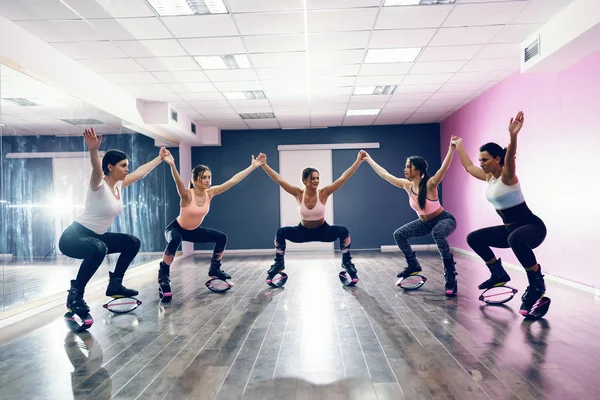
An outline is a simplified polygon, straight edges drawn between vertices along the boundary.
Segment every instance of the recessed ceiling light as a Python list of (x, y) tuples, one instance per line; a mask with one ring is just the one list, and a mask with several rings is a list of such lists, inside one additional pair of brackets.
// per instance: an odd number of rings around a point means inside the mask
[(272, 113), (243, 113), (239, 114), (242, 119), (262, 119), (275, 118), (274, 114)]
[(252, 67), (248, 58), (245, 54), (236, 54), (234, 55), (206, 56), (199, 56), (195, 57), (195, 58), (204, 70), (225, 69), (248, 69)]
[(394, 93), (396, 86), (394, 85), (389, 85), (385, 86), (380, 86), (360, 87), (356, 87), (353, 93), (355, 95), (390, 95)]
[(347, 110), (346, 115), (347, 116), (365, 116), (378, 115), (381, 109), (363, 109), (361, 110)]
[(245, 100), (262, 99), (266, 99), (264, 92), (260, 90), (254, 91), (249, 91), (227, 92), (223, 92), (223, 95), (229, 100)]
[(40, 104), (28, 99), (22, 98), (4, 98), (4, 100), (11, 102), (17, 105), (26, 107), (29, 106), (39, 106)]
[(457, 0), (386, 0), (383, 6), (398, 6), (421, 5), (427, 5), (448, 4), (454, 4)]
[(228, 12), (222, 0), (148, 0), (149, 3), (159, 16), (179, 16), (201, 14), (224, 14)]
[(96, 119), (90, 118), (86, 119), (59, 119), (59, 120), (75, 125), (101, 125), (105, 124), (103, 122)]
[(423, 48), (419, 47), (417, 48), (407, 48), (385, 49), (372, 49), (368, 50), (366, 58), (364, 63), (393, 63), (410, 62), (414, 62), (417, 57)]

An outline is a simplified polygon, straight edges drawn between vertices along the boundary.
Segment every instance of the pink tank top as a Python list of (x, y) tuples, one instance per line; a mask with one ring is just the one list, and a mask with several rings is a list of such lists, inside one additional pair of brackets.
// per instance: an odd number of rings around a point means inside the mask
[(206, 192), (206, 200), (203, 206), (199, 207), (196, 203), (196, 199), (195, 194), (193, 189), (191, 190), (192, 196), (191, 203), (184, 207), (180, 207), (180, 214), (177, 218), (177, 221), (181, 227), (187, 230), (193, 230), (197, 228), (203, 221), (204, 217), (208, 214), (210, 206), (210, 202), (211, 198), (209, 196)]
[(304, 202), (304, 191), (302, 194), (302, 199), (298, 207), (300, 215), (302, 220), (309, 221), (317, 221), (323, 219), (325, 216), (326, 205), (322, 203), (319, 198), (319, 194), (317, 194), (317, 200), (315, 205), (312, 209), (308, 209)]
[(433, 200), (426, 198), (425, 204), (425, 208), (423, 209), (420, 208), (418, 200), (418, 195), (413, 191), (411, 186), (409, 200), (410, 205), (416, 212), (420, 216), (424, 215), (428, 215), (433, 213), (438, 210), (441, 206), (439, 199)]

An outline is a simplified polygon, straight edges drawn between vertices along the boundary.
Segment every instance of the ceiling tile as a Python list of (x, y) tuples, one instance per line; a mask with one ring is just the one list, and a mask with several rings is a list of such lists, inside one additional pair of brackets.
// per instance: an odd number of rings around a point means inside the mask
[(509, 24), (526, 6), (528, 2), (520, 1), (512, 2), (495, 2), (476, 4), (459, 4), (455, 6), (450, 14), (444, 22), (443, 27), (458, 27), (475, 26), (496, 25)]
[(258, 77), (253, 69), (233, 69), (231, 70), (205, 70), (204, 72), (209, 79), (214, 82), (237, 81), (258, 80)]
[(185, 16), (165, 17), (161, 18), (164, 24), (176, 38), (195, 38), (208, 37), (231, 36), (235, 36), (239, 35), (231, 15), (227, 14), (203, 15)]
[(274, 2), (271, 0), (254, 0), (250, 1), (246, 0), (227, 0), (227, 4), (231, 13), (251, 13), (270, 12), (293, 11), (303, 11), (303, 0), (278, 0)]
[(371, 32), (369, 31), (355, 31), (351, 32), (339, 32), (317, 33), (311, 33), (308, 35), (309, 51), (326, 50), (362, 49), (363, 49), (367, 46)]
[(405, 29), (426, 28), (435, 28), (439, 27), (449, 14), (453, 7), (452, 5), (438, 5), (434, 6), (423, 6), (389, 7), (382, 7), (375, 29), (397, 29), (399, 26)]
[(441, 73), (445, 73), (458, 72), (468, 62), (463, 60), (464, 61), (450, 61), (428, 62), (416, 62), (410, 71), (410, 74), (422, 74)]
[(463, 46), (428, 46), (422, 51), (417, 60), (420, 61), (446, 61), (465, 60), (469, 60), (475, 56), (485, 45), (465, 45)]
[(413, 30), (394, 30), (374, 31), (369, 44), (369, 48), (386, 48), (409, 47), (422, 47), (427, 45), (438, 31), (435, 29), (415, 29)]
[(247, 51), (251, 53), (289, 52), (302, 51), (306, 50), (304, 35), (298, 34), (293, 34), (291, 35), (267, 35), (245, 36), (244, 41)]
[(234, 17), (240, 32), (243, 35), (279, 34), (291, 34), (304, 32), (304, 14), (301, 12), (283, 12), (279, 13), (267, 13), (245, 14), (236, 14)]
[(161, 40), (152, 40), (130, 41), (115, 41), (114, 44), (116, 45), (131, 57), (170, 57), (187, 55), (185, 51), (177, 41), (173, 39), (165, 39)]
[(221, 55), (246, 53), (246, 49), (240, 36), (230, 36), (228, 37), (200, 38), (180, 39), (179, 42), (188, 53), (193, 56), (212, 55)]
[(106, 37), (111, 40), (132, 40), (155, 39), (169, 39), (173, 37), (163, 25), (157, 17), (150, 18), (132, 18), (110, 19), (100, 19), (88, 20), (92, 25)]
[(352, 9), (343, 9), (329, 10), (309, 11), (307, 17), (309, 33), (324, 32), (334, 32), (371, 30), (374, 24), (378, 12), (378, 8), (356, 8)]
[(446, 28), (440, 28), (429, 44), (431, 46), (440, 46), (486, 44), (503, 29), (503, 26), (498, 26), (468, 27)]
[(136, 58), (135, 60), (150, 72), (159, 71), (192, 71), (198, 69), (200, 69), (197, 63), (189, 56), (183, 57), (167, 57), (145, 58)]

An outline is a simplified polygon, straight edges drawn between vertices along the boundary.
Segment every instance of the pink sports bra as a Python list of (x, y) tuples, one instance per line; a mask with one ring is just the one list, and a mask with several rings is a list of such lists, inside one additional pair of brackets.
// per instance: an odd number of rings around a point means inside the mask
[(315, 206), (311, 209), (307, 208), (304, 202), (304, 191), (302, 194), (302, 199), (298, 207), (300, 215), (302, 220), (311, 221), (317, 221), (323, 219), (325, 216), (326, 205), (322, 203), (319, 198), (319, 194), (317, 194), (317, 200)]
[(416, 211), (416, 213), (421, 216), (424, 215), (429, 215), (433, 213), (438, 210), (441, 206), (439, 199), (432, 200), (427, 197), (425, 203), (425, 208), (423, 209), (420, 208), (418, 200), (418, 196), (413, 190), (411, 185), (409, 199), (410, 206)]
[(202, 222), (204, 218), (209, 212), (211, 198), (206, 192), (206, 200), (203, 206), (199, 207), (196, 203), (196, 199), (195, 194), (193, 188), (191, 191), (192, 195), (192, 199), (190, 203), (186, 206), (180, 208), (180, 214), (177, 218), (177, 221), (181, 227), (187, 230), (193, 230), (197, 228)]

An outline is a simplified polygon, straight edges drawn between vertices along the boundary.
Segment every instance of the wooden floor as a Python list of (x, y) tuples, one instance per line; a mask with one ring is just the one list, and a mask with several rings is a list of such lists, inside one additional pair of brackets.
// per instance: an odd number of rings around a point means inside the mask
[[(0, 399), (312, 399), (589, 399), (600, 398), (600, 303), (591, 295), (551, 282), (547, 284), (553, 307), (543, 321), (527, 322), (517, 313), (521, 298), (516, 298), (503, 307), (485, 307), (478, 299), (477, 285), (487, 277), (486, 269), (475, 259), (457, 254), (460, 296), (449, 300), (443, 294), (442, 265), (436, 253), (419, 253), (428, 281), (421, 290), (407, 293), (394, 286), (395, 275), (402, 266), (399, 253), (358, 252), (353, 255), (361, 278), (357, 288), (344, 288), (336, 277), (340, 269), (339, 254), (287, 254), (286, 265), (290, 278), (284, 289), (271, 289), (264, 283), (271, 256), (227, 257), (223, 268), (234, 277), (235, 287), (226, 294), (214, 294), (206, 289), (207, 256), (184, 259), (174, 264), (172, 274), (174, 297), (172, 304), (163, 307), (158, 300), (154, 273), (145, 274), (126, 283), (141, 291), (142, 306), (130, 315), (112, 316), (100, 307), (105, 298), (100, 294), (86, 296), (96, 322), (87, 334), (70, 334), (61, 319), (64, 308), (25, 322), (16, 328), (31, 330), (14, 338), (6, 337), (0, 347)], [(525, 290), (525, 274), (510, 270), (515, 287)]]
[[(81, 261), (63, 256), (58, 258), (52, 257), (45, 259), (23, 260), (8, 260), (0, 259), (0, 313), (39, 300), (55, 295), (59, 291), (69, 290), (70, 280), (76, 277)], [(108, 254), (93, 278), (108, 281), (109, 266), (114, 266), (119, 254)], [(153, 256), (143, 254), (136, 257), (130, 267), (131, 269), (157, 258)]]

